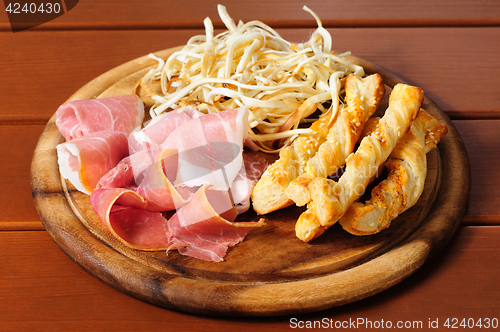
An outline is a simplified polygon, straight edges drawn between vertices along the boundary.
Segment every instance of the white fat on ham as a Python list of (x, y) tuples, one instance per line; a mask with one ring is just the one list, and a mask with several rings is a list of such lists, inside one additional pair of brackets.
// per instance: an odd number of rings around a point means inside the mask
[(80, 151), (76, 144), (71, 143), (63, 145), (61, 144), (57, 146), (57, 151), (59, 167), (59, 170), (62, 177), (70, 181), (74, 185), (76, 189), (87, 194), (91, 193), (85, 188), (80, 179)]
[(95, 189), (102, 176), (112, 169), (124, 158), (128, 155), (128, 143), (127, 134), (123, 132), (109, 131), (102, 131), (89, 134), (87, 136), (74, 139), (70, 141), (59, 144), (56, 148), (58, 158), (59, 170), (62, 176), (73, 184), (77, 190), (89, 194)]
[(269, 165), (265, 159), (255, 154), (244, 153), (243, 156), (244, 163), (235, 179), (231, 185), (230, 192), (234, 204), (239, 214), (246, 212), (251, 207), (250, 196), (256, 184)]

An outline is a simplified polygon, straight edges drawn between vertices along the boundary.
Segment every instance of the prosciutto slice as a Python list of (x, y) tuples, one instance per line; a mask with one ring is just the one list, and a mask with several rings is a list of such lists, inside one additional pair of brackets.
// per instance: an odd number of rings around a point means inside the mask
[(201, 186), (208, 183), (216, 189), (223, 189), (227, 190), (238, 174), (243, 165), (243, 143), (247, 136), (248, 109), (235, 109), (205, 115), (191, 120), (172, 132), (161, 145), (163, 149), (176, 149), (179, 153), (177, 172), (175, 177), (172, 181), (174, 185)]
[(243, 165), (235, 179), (231, 185), (230, 191), (234, 205), (239, 214), (246, 212), (251, 207), (250, 196), (256, 184), (269, 165), (265, 159), (257, 155), (253, 154), (243, 153)]
[(132, 140), (137, 152), (121, 161), (117, 166), (101, 178), (97, 186), (99, 188), (128, 188), (134, 190), (148, 201), (148, 211), (163, 211), (174, 210), (185, 204), (197, 188), (207, 183), (218, 189), (227, 190), (231, 187), (238, 196), (238, 207), (241, 212), (240, 204), (245, 200), (245, 208), (248, 209), (248, 192), (252, 181), (248, 182), (245, 176), (246, 167), (243, 161), (242, 147), (245, 135), (244, 127), (247, 116), (246, 111), (241, 109), (206, 115), (194, 110), (186, 109), (180, 112), (174, 111), (151, 123), (138, 133), (130, 135), (140, 139), (129, 139), (129, 145)]
[[(129, 136), (129, 148), (130, 156), (121, 161), (116, 167), (103, 176), (99, 182), (98, 188), (128, 188), (141, 183), (145, 172), (157, 159), (161, 151), (161, 145), (175, 129), (195, 118), (204, 114), (192, 108), (185, 108), (183, 109), (174, 111), (160, 115), (150, 122), (146, 127), (141, 130), (132, 132)], [(163, 163), (177, 168), (177, 161), (169, 160), (169, 163)]]
[(59, 170), (62, 176), (67, 179), (80, 191), (89, 194), (95, 189), (101, 177), (113, 168), (117, 163), (128, 155), (128, 136), (125, 132), (107, 131), (100, 131), (59, 144), (56, 148), (58, 157)]
[[(62, 106), (56, 113), (56, 123), (67, 142), (60, 144), (57, 149), (61, 175), (72, 182), (78, 190), (89, 194), (92, 206), (112, 235), (126, 245), (139, 250), (170, 250), (177, 249), (180, 254), (210, 261), (222, 261), (229, 247), (241, 242), (252, 228), (262, 226), (263, 222), (235, 222), (236, 216), (249, 208), (249, 194), (267, 165), (262, 159), (249, 158), (243, 154), (243, 145), (247, 138), (248, 109), (237, 109), (210, 114), (203, 114), (193, 109), (175, 110), (154, 119), (141, 129), (144, 113), (142, 103), (134, 95), (87, 101), (72, 102)], [(165, 217), (169, 210), (170, 220)]]
[(141, 125), (144, 119), (144, 105), (138, 96), (134, 95), (123, 95), (125, 96), (111, 97), (98, 99), (73, 101), (60, 106), (56, 112), (55, 117), (56, 125), (63, 136), (67, 141), (87, 135), (87, 134), (104, 130), (121, 131), (129, 134), (137, 127)]
[(121, 242), (135, 249), (142, 250), (169, 250), (176, 249), (182, 254), (209, 261), (222, 261), (229, 247), (240, 243), (252, 228), (262, 226), (264, 221), (254, 222), (234, 222), (237, 212), (231, 202), (227, 192), (210, 189), (208, 184), (198, 189), (186, 205), (181, 208), (168, 220), (159, 212), (151, 212), (146, 210), (148, 204), (146, 200), (134, 191), (120, 188), (108, 189), (97, 189), (90, 196), (91, 203), (94, 209), (111, 233)]
[(132, 132), (129, 139), (129, 143), (131, 154), (142, 150), (146, 144), (153, 144), (158, 145), (162, 144), (173, 131), (187, 122), (204, 114), (192, 108), (183, 108), (181, 109), (162, 114), (148, 123), (146, 127), (139, 131)]
[(238, 213), (231, 200), (227, 191), (222, 191), (211, 189), (207, 184), (199, 189), (186, 205), (180, 209), (169, 219), (168, 224), (169, 231), (172, 237), (172, 247), (176, 247), (180, 254), (187, 255), (201, 259), (211, 261), (222, 261), (229, 247), (237, 244), (243, 240), (250, 230), (254, 227), (258, 227), (263, 225), (263, 221), (257, 222), (234, 222)]
[(101, 177), (96, 187), (102, 189), (121, 188), (131, 188), (137, 186), (141, 181), (145, 173), (156, 161), (161, 152), (156, 144), (145, 144), (142, 150), (139, 151), (122, 159), (115, 167)]
[(148, 203), (146, 209), (150, 211), (168, 211), (175, 210), (186, 204), (193, 192), (185, 191), (180, 191), (174, 187), (169, 179), (169, 174), (176, 172), (177, 151), (168, 149), (162, 151), (158, 157), (157, 162), (153, 164), (145, 171), (144, 176), (134, 191), (143, 196)]
[(168, 231), (167, 221), (160, 212), (152, 212), (145, 210), (147, 203), (142, 197), (133, 191), (120, 188), (113, 189), (98, 189), (94, 191), (90, 197), (91, 204), (111, 233), (119, 240), (123, 243), (135, 249), (142, 250), (165, 250), (171, 247), (170, 237)]

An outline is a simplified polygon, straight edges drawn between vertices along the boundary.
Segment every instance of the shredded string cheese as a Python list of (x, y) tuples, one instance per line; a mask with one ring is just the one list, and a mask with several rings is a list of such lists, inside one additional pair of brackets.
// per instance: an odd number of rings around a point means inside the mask
[[(331, 113), (332, 120), (336, 116), (341, 102), (339, 95), (342, 91), (343, 78), (350, 73), (360, 76), (364, 75), (363, 68), (351, 63), (338, 54), (332, 51), (332, 40), (330, 35), (314, 12), (305, 6), (303, 9), (311, 14), (316, 19), (318, 26), (306, 43), (292, 44), (284, 39), (273, 29), (260, 21), (240, 22), (236, 24), (228, 14), (224, 6), (218, 5), (218, 12), (228, 30), (215, 36), (212, 21), (208, 17), (204, 21), (206, 35), (193, 36), (182, 50), (173, 54), (165, 61), (153, 55), (150, 56), (159, 62), (158, 67), (149, 71), (142, 79), (140, 84), (155, 101), (149, 112), (153, 118), (167, 111), (180, 108), (186, 105), (195, 105), (200, 111), (209, 113), (240, 107), (249, 107), (249, 137), (262, 151), (275, 152), (276, 148), (272, 142), (285, 139), (281, 144), (286, 145), (299, 134), (307, 134), (310, 130), (299, 128), (299, 123), (311, 121), (307, 118), (317, 110)], [(153, 87), (154, 82), (160, 82), (161, 93), (155, 93)], [(325, 103), (331, 103), (328, 108), (324, 107)]]

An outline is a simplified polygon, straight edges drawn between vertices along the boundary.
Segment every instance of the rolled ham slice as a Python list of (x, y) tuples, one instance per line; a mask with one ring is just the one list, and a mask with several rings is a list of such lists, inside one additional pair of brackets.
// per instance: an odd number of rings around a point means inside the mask
[(94, 190), (101, 177), (112, 169), (124, 158), (128, 155), (128, 143), (127, 134), (123, 132), (109, 131), (102, 131), (89, 134), (87, 136), (74, 139), (70, 141), (59, 144), (56, 148), (58, 157), (59, 170), (62, 176), (67, 179), (80, 191), (89, 194)]
[(193, 192), (185, 191), (180, 191), (174, 187), (169, 178), (170, 174), (175, 173), (177, 166), (177, 150), (166, 149), (162, 151), (158, 157), (156, 162), (149, 167), (144, 173), (144, 176), (136, 188), (135, 191), (143, 197), (148, 202), (146, 209), (150, 211), (168, 211), (175, 210), (186, 204)]
[[(148, 201), (148, 211), (165, 211), (177, 209), (185, 203), (198, 187), (207, 183), (220, 190), (231, 190), (232, 199), (239, 213), (247, 211), (250, 206), (249, 194), (268, 165), (264, 159), (256, 156), (242, 153), (242, 147), (245, 135), (244, 128), (245, 110), (239, 109), (206, 115), (194, 110), (185, 108), (167, 113), (157, 118), (139, 132), (132, 133), (129, 138), (129, 146), (134, 144), (135, 153), (121, 161), (117, 166), (100, 179), (97, 188), (126, 188), (134, 190)], [(236, 174), (238, 165), (242, 165)]]
[[(263, 226), (263, 222), (235, 222), (235, 217), (249, 208), (249, 193), (267, 165), (256, 158), (244, 158), (243, 145), (247, 136), (248, 109), (238, 109), (205, 115), (190, 109), (176, 110), (154, 120), (139, 131), (135, 121), (114, 121), (113, 116), (86, 114), (90, 107), (97, 107), (94, 103), (75, 103), (66, 106), (56, 114), (60, 127), (68, 141), (59, 145), (57, 151), (62, 176), (70, 180), (78, 190), (91, 195), (90, 201), (94, 209), (113, 236), (126, 245), (139, 250), (178, 250), (180, 254), (211, 261), (222, 261), (229, 247), (241, 242), (253, 227)], [(101, 121), (108, 121), (107, 128), (113, 130), (98, 130)], [(173, 215), (168, 221), (164, 215), (165, 211), (172, 211)], [(125, 122), (130, 123), (126, 130)]]
[(159, 145), (163, 143), (173, 131), (187, 122), (204, 114), (192, 108), (184, 108), (177, 110), (165, 113), (164, 113), (150, 121), (142, 130), (132, 132), (129, 138), (129, 143), (131, 154), (142, 150), (146, 144), (154, 144)]
[(234, 204), (239, 214), (246, 212), (251, 207), (250, 197), (255, 186), (269, 165), (265, 159), (257, 155), (253, 154), (243, 153), (243, 165), (235, 179), (231, 185), (230, 192)]
[(262, 220), (258, 222), (234, 222), (237, 212), (231, 202), (227, 192), (210, 189), (208, 185), (199, 189), (188, 202), (168, 220), (159, 212), (147, 211), (148, 202), (139, 194), (131, 190), (121, 188), (107, 189), (97, 189), (90, 195), (90, 201), (94, 209), (111, 233), (121, 242), (135, 249), (156, 251), (177, 249), (180, 254), (210, 261), (222, 261), (229, 247), (233, 246), (242, 241), (253, 227), (259, 227), (264, 224)]
[(210, 184), (217, 189), (228, 189), (240, 171), (243, 164), (243, 144), (247, 136), (248, 109), (240, 108), (205, 115), (195, 118), (173, 131), (161, 145), (163, 149), (176, 149), (179, 153), (177, 173), (172, 181), (174, 185), (183, 185), (195, 187)]
[(147, 206), (144, 208), (150, 211), (169, 211), (178, 209), (185, 204), (194, 191), (183, 187), (175, 188), (169, 179), (176, 174), (178, 154), (177, 150), (169, 149), (158, 151), (156, 144), (147, 144), (147, 147), (140, 151), (123, 159), (112, 169), (101, 177), (96, 187), (99, 189), (107, 189), (124, 188), (132, 190), (137, 193), (147, 201)]
[(152, 212), (145, 210), (147, 203), (142, 197), (133, 191), (116, 187), (115, 189), (98, 189), (94, 191), (90, 197), (90, 201), (94, 209), (112, 234), (116, 238), (123, 243), (135, 249), (152, 251), (163, 250), (167, 250), (171, 245), (170, 237), (168, 231), (167, 221), (160, 212)]
[[(192, 108), (183, 108), (183, 109), (165, 113), (157, 117), (150, 122), (141, 130), (132, 132), (129, 136), (129, 148), (130, 156), (119, 162), (117, 166), (101, 178), (97, 188), (129, 188), (140, 184), (145, 174), (145, 172), (157, 159), (161, 152), (161, 145), (175, 129), (195, 118), (204, 114)], [(175, 162), (175, 169), (177, 166), (177, 162)]]
[(234, 222), (238, 213), (231, 200), (227, 191), (222, 191), (211, 189), (209, 185), (205, 185), (198, 190), (191, 199), (168, 220), (168, 225), (169, 231), (172, 237), (172, 248), (176, 248), (180, 254), (189, 256), (204, 260), (219, 262), (223, 260), (229, 247), (233, 246), (241, 242), (252, 228), (263, 226), (263, 220), (256, 222)]
[(125, 95), (124, 96), (112, 97), (97, 99), (73, 101), (60, 106), (56, 112), (55, 117), (56, 125), (64, 138), (68, 141), (95, 132), (104, 130), (121, 131), (130, 134), (136, 127), (141, 126), (144, 119), (144, 104), (137, 95)]
[(156, 144), (148, 144), (150, 143), (144, 145), (143, 149), (122, 159), (115, 167), (101, 177), (96, 188), (102, 189), (121, 188), (126, 188), (130, 189), (137, 186), (142, 180), (145, 173), (156, 161), (161, 152)]

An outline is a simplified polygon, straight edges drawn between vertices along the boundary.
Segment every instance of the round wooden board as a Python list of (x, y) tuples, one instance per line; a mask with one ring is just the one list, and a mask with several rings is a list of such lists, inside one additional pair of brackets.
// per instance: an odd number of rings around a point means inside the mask
[[(57, 128), (52, 117), (44, 130), (34, 153), (31, 169), (32, 192), (36, 208), (47, 231), (60, 248), (72, 259), (89, 273), (119, 290), (144, 301), (167, 308), (201, 314), (233, 316), (265, 316), (303, 313), (330, 308), (362, 299), (380, 292), (399, 282), (417, 270), (430, 256), (436, 254), (452, 236), (464, 216), (470, 193), (470, 173), (468, 159), (462, 140), (450, 120), (432, 101), (425, 99), (423, 107), (448, 126), (449, 131), (437, 148), (428, 153), (428, 172), (424, 192), (416, 205), (394, 220), (390, 228), (376, 235), (361, 237), (351, 236), (337, 224), (312, 243), (303, 243), (295, 237), (295, 221), (304, 208), (290, 207), (265, 216), (267, 222), (266, 226), (252, 230), (243, 242), (230, 249), (223, 263), (207, 262), (180, 255), (176, 252), (147, 252), (130, 249), (111, 237), (91, 207), (88, 196), (77, 191), (60, 177), (55, 146), (64, 141)], [(87, 99), (132, 93), (132, 89), (146, 71), (156, 65), (155, 61), (145, 56), (120, 66), (100, 76), (83, 87), (68, 100)], [(379, 72), (389, 88), (401, 81), (371, 63), (351, 56), (352, 61), (363, 66), (367, 73)], [(238, 218), (249, 220), (260, 218), (250, 210)], [(156, 53), (160, 57), (165, 58), (177, 49), (170, 49)]]

